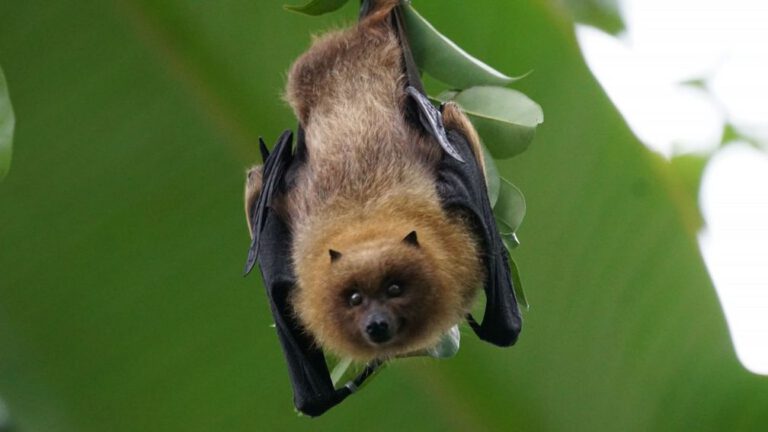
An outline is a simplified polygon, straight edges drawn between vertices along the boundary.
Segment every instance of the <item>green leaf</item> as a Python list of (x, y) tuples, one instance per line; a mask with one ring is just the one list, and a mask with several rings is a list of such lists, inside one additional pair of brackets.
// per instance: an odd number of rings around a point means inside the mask
[[(341, 387), (352, 381), (365, 369), (366, 365), (352, 361), (353, 360), (346, 358), (348, 359), (338, 359), (335, 364), (330, 374), (332, 384), (337, 388)], [(374, 380), (381, 370), (387, 366), (386, 362), (378, 366), (378, 368), (354, 391), (359, 392)]]
[(532, 141), (535, 134), (536, 127), (543, 122), (543, 112), (540, 106), (521, 92), (507, 88), (491, 86), (480, 86), (467, 89), (457, 94), (453, 100), (460, 105), (471, 121), (495, 158), (503, 159), (511, 157), (524, 151)]
[(499, 194), (501, 180), (494, 159), (485, 145), (481, 143), (485, 165), (485, 174), (489, 200), (492, 208), (496, 205)]
[(520, 241), (515, 232), (500, 233), (503, 241), (508, 250), (513, 250), (520, 246)]
[(10, 99), (6, 79), (0, 66), (0, 181), (6, 176), (10, 168), (12, 156), (12, 147), (15, 122), (15, 118)]
[(522, 77), (510, 77), (494, 69), (466, 52), (453, 42), (439, 32), (409, 4), (404, 3), (403, 8), (408, 36), (415, 60), (421, 69), (435, 78), (453, 87), (462, 89), (477, 85), (495, 85), (504, 86)]
[(617, 34), (624, 30), (625, 26), (616, 0), (562, 0), (570, 10), (576, 20), (582, 23), (596, 27), (611, 34)]
[(458, 95), (459, 91), (453, 90), (446, 90), (441, 93), (435, 98), (433, 98), (439, 102), (444, 103), (450, 101), (451, 101)]
[(338, 10), (348, 2), (348, 0), (311, 0), (310, 2), (300, 6), (292, 5), (284, 5), (285, 9), (290, 11), (313, 16), (317, 16)]
[(5, 403), (1, 397), (0, 400), (0, 432), (9, 432), (13, 431), (11, 418)]
[(331, 379), (334, 386), (338, 386), (338, 385), (345, 376), (350, 375), (350, 380), (352, 375), (348, 373), (353, 362), (348, 358), (338, 360), (338, 361), (331, 372)]
[(524, 309), (528, 310), (530, 306), (524, 291), (519, 272), (518, 268), (513, 258), (511, 256), (509, 260), (510, 267), (510, 271), (512, 279), (514, 292), (519, 305)]
[(494, 209), (495, 218), (502, 234), (510, 234), (515, 233), (521, 224), (525, 215), (526, 207), (524, 196), (520, 190), (505, 178), (500, 177), (500, 187), (498, 200)]

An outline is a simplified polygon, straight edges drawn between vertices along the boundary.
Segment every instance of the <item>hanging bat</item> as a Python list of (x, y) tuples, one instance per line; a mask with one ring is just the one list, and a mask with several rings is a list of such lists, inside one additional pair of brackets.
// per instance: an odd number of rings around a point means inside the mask
[[(258, 261), (293, 385), (295, 406), (303, 413), (316, 417), (345, 399), (384, 361), (433, 347), (450, 328), (465, 319), (481, 339), (502, 346), (515, 344), (522, 324), (509, 273), (509, 257), (496, 228), (486, 189), (482, 152), (475, 130), (456, 104), (448, 103), (437, 109), (427, 100), (406, 37), (398, 0), (364, 1), (358, 25), (322, 36), (291, 66), (285, 94), (299, 121), (296, 147), (291, 131), (284, 132), (271, 152), (259, 141), (265, 163), (248, 171), (245, 196), (246, 215), (252, 239), (245, 273)], [(337, 390), (332, 385), (323, 352), (369, 364), (355, 380)], [(468, 312), (481, 287), (488, 298), (482, 323), (476, 322)]]

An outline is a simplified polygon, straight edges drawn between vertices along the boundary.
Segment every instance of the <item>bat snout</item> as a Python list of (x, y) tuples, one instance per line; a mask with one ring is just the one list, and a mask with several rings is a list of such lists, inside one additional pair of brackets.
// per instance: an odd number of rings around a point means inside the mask
[(375, 344), (382, 344), (391, 340), (394, 334), (394, 327), (390, 318), (385, 313), (379, 312), (375, 312), (370, 315), (365, 324), (364, 333), (369, 341)]

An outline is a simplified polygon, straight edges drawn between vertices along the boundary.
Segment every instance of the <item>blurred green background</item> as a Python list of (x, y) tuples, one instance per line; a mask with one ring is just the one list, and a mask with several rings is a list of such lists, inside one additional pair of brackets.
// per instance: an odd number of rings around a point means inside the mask
[(745, 372), (735, 357), (721, 309), (694, 240), (699, 221), (693, 194), (665, 161), (649, 152), (637, 141), (586, 68), (573, 35), (572, 11), (562, 1), (414, 1), (423, 15), (466, 50), (508, 74), (534, 73), (514, 86), (544, 106), (545, 120), (528, 152), (498, 166), (526, 194), (529, 212), (519, 233), (523, 244), (514, 252), (531, 304), (518, 345), (503, 350), (478, 341), (467, 330), (459, 356), (449, 361), (401, 360), (384, 370), (366, 389), (319, 419), (298, 418), (293, 410), (287, 374), (258, 276), (240, 277), (248, 242), (241, 202), (244, 169), (257, 159), (256, 140), (261, 134), (270, 142), (296, 121), (279, 98), (288, 66), (308, 46), (310, 34), (355, 20), (354, 1), (338, 13), (315, 19), (284, 12), (279, 1), (229, 0), (187, 0), (53, 1), (0, 1), (0, 63), (5, 73), (17, 118), (13, 167), (0, 187), (0, 392), (15, 431), (402, 430), (524, 430), (528, 431), (629, 430), (763, 430), (768, 421), (768, 379)]

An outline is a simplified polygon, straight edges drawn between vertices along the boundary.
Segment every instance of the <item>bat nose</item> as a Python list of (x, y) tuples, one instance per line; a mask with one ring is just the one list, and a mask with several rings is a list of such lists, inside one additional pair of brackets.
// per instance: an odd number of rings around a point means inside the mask
[(368, 336), (371, 341), (378, 344), (386, 342), (391, 339), (391, 335), (390, 328), (389, 324), (386, 319), (380, 318), (373, 318), (367, 325), (365, 330)]

